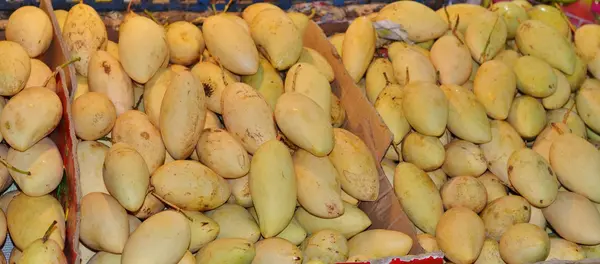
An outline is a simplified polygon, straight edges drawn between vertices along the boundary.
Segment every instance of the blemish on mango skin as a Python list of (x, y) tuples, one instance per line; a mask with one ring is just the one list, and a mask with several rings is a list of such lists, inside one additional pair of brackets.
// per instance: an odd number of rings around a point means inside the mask
[(204, 91), (204, 92), (207, 97), (211, 97), (214, 91), (214, 89), (211, 84), (206, 83), (202, 83), (202, 84)]
[(145, 132), (141, 132), (140, 135), (140, 136), (146, 140), (150, 139), (149, 138), (149, 134), (148, 133), (144, 131)]
[(110, 75), (111, 70), (111, 66), (110, 65), (107, 61), (103, 61), (102, 64), (102, 68), (103, 66), (104, 72), (108, 75)]

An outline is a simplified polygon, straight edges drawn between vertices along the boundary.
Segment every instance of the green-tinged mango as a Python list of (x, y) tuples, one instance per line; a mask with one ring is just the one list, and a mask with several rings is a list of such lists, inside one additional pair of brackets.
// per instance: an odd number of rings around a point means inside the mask
[(431, 235), (435, 235), (436, 227), (443, 213), (443, 209), (442, 200), (439, 192), (434, 183), (425, 172), (413, 164), (406, 162), (402, 162), (396, 168), (394, 174), (394, 191), (406, 213), (410, 219), (418, 228)]
[(489, 121), (486, 112), (485, 108), (477, 99), (474, 93), (459, 85), (442, 85), (441, 88), (448, 100), (448, 120), (447, 127), (455, 136), (473, 143), (485, 143), (491, 141), (491, 133)]
[(517, 29), (521, 22), (528, 20), (528, 15), (525, 9), (513, 2), (506, 2), (500, 2), (496, 3), (491, 6), (491, 11), (495, 12), (503, 17), (506, 24), (507, 30), (507, 39), (514, 39)]
[(551, 66), (560, 70), (566, 74), (573, 74), (575, 70), (575, 59), (576, 55), (572, 46), (564, 36), (554, 28), (545, 24), (544, 22), (536, 20), (528, 20), (521, 23), (517, 31), (515, 39), (521, 53), (539, 58), (545, 61)]

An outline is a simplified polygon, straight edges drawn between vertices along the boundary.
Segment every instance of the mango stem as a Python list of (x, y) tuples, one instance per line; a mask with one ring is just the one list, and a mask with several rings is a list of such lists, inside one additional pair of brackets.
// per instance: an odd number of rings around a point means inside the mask
[(390, 82), (386, 72), (383, 72), (383, 76), (386, 82), (386, 86), (392, 83)]
[(54, 220), (44, 234), (42, 238), (43, 243), (46, 243), (56, 226), (57, 222), (58, 221)]
[(449, 29), (452, 29), (452, 26), (449, 13), (447, 10), (447, 6), (445, 4), (443, 8), (443, 9), (446, 17)]
[(81, 60), (81, 58), (79, 57), (75, 57), (64, 63), (56, 67), (55, 69), (49, 77), (44, 81), (43, 86), (44, 87), (46, 87), (51, 79), (56, 77), (60, 69), (61, 69), (73, 63)]
[(143, 95), (140, 95), (140, 96), (137, 101), (133, 109), (136, 110), (138, 110), (140, 105), (143, 100)]
[(573, 110), (575, 106), (575, 104), (573, 104), (568, 110), (565, 114), (563, 118), (562, 123), (566, 125), (567, 123), (568, 118), (569, 116)]
[(561, 128), (556, 125), (554, 124), (556, 123), (552, 123), (550, 124), (552, 128), (556, 130), (561, 136), (562, 134), (563, 136), (564, 132)]
[(193, 219), (187, 215), (184, 211), (172, 203), (166, 200), (154, 192), (149, 192), (159, 200), (165, 204), (172, 208), (176, 211), (180, 213), (190, 221), (193, 221)]
[(486, 41), (486, 43), (484, 47), (484, 49), (480, 55), (482, 63), (483, 62), (486, 60), (487, 55), (487, 51), (491, 42), (491, 38), (494, 32), (494, 30), (498, 22), (499, 16), (497, 16), (489, 35)]
[(154, 16), (151, 12), (145, 9), (144, 12), (147, 16), (148, 16), (156, 23), (160, 25), (162, 25)]
[(0, 158), (0, 163), (4, 165), (7, 169), (12, 170), (21, 174), (30, 175), (32, 175), (30, 171), (27, 171), (19, 169), (13, 166), (7, 162), (4, 158)]
[(564, 12), (561, 5), (557, 2), (553, 2), (554, 6), (561, 12), (561, 16), (564, 18), (567, 23), (571, 31), (574, 32), (577, 30), (568, 18)]
[(130, 0), (130, 1), (127, 7), (126, 12), (129, 13), (131, 12), (131, 8), (133, 3), (133, 0)]
[(231, 5), (234, 1), (235, 0), (229, 0), (224, 9), (222, 12), (222, 13), (226, 13), (230, 7)]
[(221, 76), (222, 80), (226, 87), (227, 85), (228, 87), (228, 83), (225, 77), (225, 69), (220, 61), (218, 57), (214, 57), (215, 59), (215, 60), (220, 68), (221, 72)]
[(461, 16), (457, 15), (457, 19), (453, 28), (452, 29), (452, 33), (457, 39), (461, 44), (465, 44), (464, 43), (460, 37), (459, 36), (457, 32), (458, 26), (460, 21), (460, 17)]
[(111, 139), (112, 141), (111, 137), (105, 136), (103, 137), (102, 137), (96, 140), (101, 141), (105, 141), (112, 142)]
[(316, 8), (312, 7), (314, 8), (311, 8), (311, 12), (308, 16), (309, 19), (313, 19), (316, 14)]

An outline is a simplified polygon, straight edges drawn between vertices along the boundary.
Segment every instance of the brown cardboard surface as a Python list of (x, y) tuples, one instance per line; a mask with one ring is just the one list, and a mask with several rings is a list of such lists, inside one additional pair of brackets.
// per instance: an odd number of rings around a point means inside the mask
[[(382, 160), (392, 140), (392, 135), (381, 119), (376, 111), (359, 89), (346, 71), (335, 49), (327, 39), (323, 31), (316, 23), (310, 21), (306, 29), (304, 37), (304, 45), (315, 50), (325, 57), (333, 68), (336, 77), (332, 85), (332, 90), (339, 98), (347, 114), (347, 120), (343, 127), (361, 138), (371, 150), (378, 162)], [(415, 255), (425, 252), (417, 242), (415, 228), (406, 215), (394, 193), (391, 184), (387, 179), (380, 166), (378, 166), (380, 187), (379, 199), (373, 202), (360, 202), (360, 208), (369, 215), (372, 222), (371, 229), (387, 229), (400, 231), (413, 237), (413, 247), (410, 253)]]
[[(375, 110), (353, 81), (346, 71), (337, 53), (319, 26), (311, 20), (306, 30), (304, 38), (304, 45), (317, 51), (326, 58), (333, 68), (336, 77), (332, 85), (332, 90), (339, 98), (346, 111), (347, 120), (343, 127), (361, 138), (371, 150), (374, 156), (378, 162), (382, 160), (392, 140), (392, 135)], [(388, 229), (404, 232), (413, 238), (413, 247), (410, 254), (419, 254), (424, 252), (416, 240), (416, 233), (414, 227), (404, 212), (395, 195), (392, 187), (379, 165), (380, 194), (377, 201), (371, 202), (362, 202), (359, 207), (368, 214), (372, 222), (371, 229)], [(109, 24), (107, 30), (109, 39), (118, 42), (118, 24)], [(70, 85), (77, 85), (73, 80)]]
[[(57, 77), (57, 94), (61, 100), (63, 107), (63, 115), (59, 124), (50, 137), (56, 144), (62, 156), (63, 161), (66, 174), (67, 186), (66, 190), (57, 195), (68, 213), (67, 217), (65, 250), (65, 254), (69, 263), (79, 264), (78, 250), (79, 242), (79, 205), (78, 168), (74, 154), (76, 144), (74, 130), (73, 126), (71, 125), (69, 92), (65, 83), (68, 79), (64, 70), (59, 70)], [(58, 32), (54, 30), (52, 43), (46, 52), (37, 59), (44, 61), (52, 70), (66, 61), (62, 47), (61, 38)], [(50, 16), (54, 29), (59, 28), (49, 0), (40, 0), (40, 8)], [(0, 39), (5, 39), (4, 32), (0, 32)]]

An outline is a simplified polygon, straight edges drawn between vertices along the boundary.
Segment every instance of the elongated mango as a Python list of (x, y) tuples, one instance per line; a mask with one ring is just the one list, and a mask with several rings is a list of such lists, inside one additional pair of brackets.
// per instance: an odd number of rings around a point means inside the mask
[(520, 25), (517, 31), (515, 39), (520, 51), (525, 55), (530, 55), (536, 57), (545, 61), (553, 67), (558, 69), (567, 74), (573, 74), (575, 70), (575, 52), (568, 40), (562, 34), (552, 27), (545, 24), (544, 22), (536, 20), (527, 20)]
[(472, 92), (461, 86), (457, 85), (442, 85), (441, 88), (448, 100), (448, 120), (447, 127), (455, 136), (474, 143), (485, 143), (491, 140), (491, 133), (490, 124), (484, 106), (480, 103)]
[(342, 46), (342, 61), (349, 74), (355, 82), (358, 82), (364, 75), (371, 61), (375, 50), (376, 38), (376, 33), (372, 23), (367, 17), (359, 17), (352, 22), (346, 32), (345, 35)]
[(399, 84), (403, 86), (411, 83), (420, 82), (425, 82), (435, 84), (437, 80), (437, 74), (435, 69), (429, 58), (420, 53), (419, 52), (409, 48), (402, 48), (392, 55), (391, 59), (392, 61), (395, 77)]
[(528, 19), (528, 14), (524, 8), (514, 3), (514, 2), (507, 1), (505, 2), (500, 2), (496, 3), (491, 7), (491, 11), (495, 12), (500, 15), (501, 15), (505, 22), (507, 27), (507, 39), (514, 39), (517, 29), (521, 22)]
[(366, 255), (376, 258), (381, 258), (391, 256), (403, 256), (407, 254), (412, 246), (413, 242), (409, 236), (399, 231), (380, 229), (373, 229), (361, 233), (355, 236), (348, 241), (349, 256)]
[(258, 148), (251, 161), (250, 177), (249, 180), (250, 191), (254, 205), (259, 221), (259, 225), (262, 236), (266, 238), (274, 237), (287, 227), (293, 216), (296, 207), (297, 189), (293, 161), (288, 149), (284, 144), (277, 140), (270, 140)]
[(448, 25), (430, 8), (418, 2), (412, 1), (398, 1), (387, 5), (379, 11), (375, 21), (388, 20), (401, 25), (408, 34), (409, 39), (416, 42), (422, 42), (437, 38), (443, 35), (448, 28)]
[(589, 79), (585, 80), (576, 96), (576, 102), (577, 110), (583, 120), (590, 129), (597, 133), (600, 133), (600, 81), (596, 79)]
[(460, 85), (466, 82), (469, 78), (472, 69), (471, 56), (468, 47), (461, 42), (458, 38), (452, 35), (448, 35), (442, 37), (435, 42), (432, 47), (430, 57), (432, 63), (439, 73), (440, 81), (443, 84), (453, 84)]
[(513, 69), (517, 80), (517, 87), (521, 93), (540, 98), (547, 97), (555, 93), (557, 88), (557, 78), (553, 71), (551, 66), (543, 60), (539, 58), (531, 56), (525, 56), (518, 58)]
[(119, 51), (119, 60), (129, 77), (139, 83), (144, 84), (150, 80), (156, 73), (159, 69), (167, 66), (169, 58), (169, 51), (166, 39), (166, 32), (164, 28), (145, 16), (134, 16), (125, 19), (119, 30), (119, 41), (118, 45)]
[(329, 82), (332, 82), (335, 78), (333, 69), (329, 63), (326, 58), (317, 51), (311, 48), (303, 47), (303, 50), (299, 59), (298, 62), (303, 62), (311, 64), (316, 67), (319, 71), (321, 73), (326, 77)]
[[(576, 243), (584, 245), (596, 245), (600, 243), (600, 214), (592, 202), (583, 196), (573, 192), (559, 191), (555, 202), (542, 210), (544, 216), (556, 232), (562, 237)], [(564, 212), (569, 212), (568, 214)]]
[(404, 114), (410, 125), (418, 132), (425, 135), (438, 137), (444, 133), (448, 119), (448, 100), (440, 88), (436, 85), (432, 83), (421, 82), (417, 82), (408, 85), (404, 88), (403, 107)]
[(473, 59), (480, 63), (493, 59), (504, 46), (507, 39), (507, 27), (504, 19), (499, 14), (488, 12), (480, 15), (471, 22), (465, 33), (465, 41), (471, 52)]
[(359, 137), (346, 130), (338, 128), (334, 128), (335, 143), (333, 151), (328, 156), (337, 170), (339, 175), (339, 179), (343, 189), (345, 191), (354, 198), (364, 201), (372, 201), (376, 200), (379, 194), (379, 178), (375, 161), (367, 146)]
[(299, 206), (294, 215), (295, 218), (301, 226), (308, 234), (312, 234), (322, 230), (330, 230), (337, 231), (347, 238), (349, 238), (363, 231), (370, 226), (372, 222), (366, 214), (359, 208), (344, 201), (344, 214), (338, 217), (329, 219), (325, 218), (320, 218), (307, 212), (304, 208), (300, 207)]
[(480, 147), (486, 160), (488, 161), (488, 169), (500, 179), (506, 185), (511, 187), (507, 171), (507, 163), (511, 154), (515, 151), (525, 147), (524, 141), (511, 125), (504, 121), (494, 120), (489, 123), (491, 124), (492, 140), (487, 143), (481, 144)]
[(462, 207), (457, 207), (446, 211), (441, 218), (436, 229), (436, 240), (440, 248), (450, 260), (456, 263), (473, 263), (477, 258), (483, 246), (485, 238), (484, 227), (484, 223), (478, 215), (469, 209)]
[(596, 191), (600, 186), (600, 175), (596, 172), (600, 171), (600, 153), (592, 144), (581, 138), (571, 133), (564, 133), (556, 138), (550, 148), (549, 154), (550, 164), (555, 171), (561, 183), (567, 188), (586, 197), (595, 203), (600, 203), (600, 194)]
[(502, 62), (496, 60), (492, 60), (482, 64), (476, 73), (473, 86), (474, 86), (474, 93), (479, 102), (486, 108), (487, 115), (494, 119), (500, 120), (507, 119), (513, 99), (516, 92), (516, 78), (511, 68)]
[[(71, 58), (80, 57), (80, 61), (74, 62), (74, 66), (77, 72), (81, 75), (87, 77), (89, 59), (96, 50), (105, 49), (108, 38), (106, 28), (102, 20), (94, 8), (81, 2), (75, 5), (70, 9), (61, 32), (67, 48), (70, 53)], [(9, 27), (7, 27), (6, 36), (10, 41), (12, 33)], [(125, 23), (120, 26), (122, 32)], [(149, 47), (145, 46), (143, 50)], [(141, 46), (135, 47), (139, 49)]]
[(322, 157), (327, 155), (332, 151), (334, 144), (334, 140), (333, 129), (330, 120), (330, 116), (323, 111), (320, 106), (308, 97), (298, 92), (289, 92), (282, 95), (277, 102), (274, 112), (275, 119), (278, 126), (287, 138), (296, 145), (316, 156)]
[(206, 118), (206, 98), (203, 89), (198, 81), (190, 71), (175, 73), (172, 81), (165, 93), (162, 104), (159, 118), (160, 126), (160, 130), (166, 149), (173, 158), (178, 159), (184, 159), (190, 156), (194, 150), (203, 130)]
[(127, 241), (121, 257), (121, 263), (125, 264), (158, 262), (163, 263), (173, 263), (179, 261), (186, 252), (190, 242), (191, 234), (191, 230), (188, 221), (184, 215), (178, 212), (168, 210), (157, 214), (149, 218), (140, 225), (131, 235)]
[(213, 56), (216, 56), (223, 67), (237, 74), (248, 75), (254, 74), (258, 69), (259, 58), (257, 49), (250, 35), (240, 25), (233, 21), (222, 16), (210, 16), (204, 22), (202, 29), (206, 47)]
[(389, 59), (381, 58), (375, 58), (369, 66), (366, 73), (365, 79), (367, 98), (371, 103), (375, 103), (377, 100), (379, 95), (387, 85), (392, 84), (396, 84), (398, 83), (395, 77), (392, 64)]
[(433, 182), (425, 172), (413, 164), (406, 162), (402, 162), (396, 168), (394, 174), (394, 191), (405, 211), (410, 219), (418, 228), (431, 235), (435, 235), (437, 225), (443, 213), (442, 199), (438, 190)]
[(305, 63), (297, 63), (288, 70), (284, 84), (285, 92), (298, 92), (308, 97), (317, 103), (327, 115), (331, 115), (331, 87), (325, 76), (319, 72), (317, 68), (311, 64)]
[(542, 208), (552, 204), (556, 198), (559, 186), (554, 171), (550, 168), (550, 164), (538, 153), (528, 148), (524, 148), (513, 152), (508, 161), (508, 171), (509, 179), (514, 188), (531, 204), (537, 207)]
[(289, 68), (297, 62), (302, 52), (303, 42), (303, 37), (300, 31), (294, 24), (284, 11), (280, 9), (267, 9), (260, 12), (255, 16), (250, 25), (251, 36), (254, 42), (265, 56), (277, 70), (285, 70)]
[[(259, 146), (268, 141), (276, 138), (276, 132), (275, 123), (273, 119), (273, 111), (263, 97), (259, 95), (257, 91), (248, 85), (241, 83), (235, 83), (227, 86), (222, 95), (223, 115), (224, 123), (230, 133), (241, 142), (245, 149), (251, 154), (255, 152)], [(253, 111), (248, 111), (248, 109), (253, 109)]]
[(374, 106), (377, 111), (394, 136), (393, 143), (398, 145), (406, 135), (410, 132), (411, 128), (404, 114), (402, 106), (403, 90), (398, 84), (390, 84), (385, 87), (375, 102)]
[(530, 19), (535, 20), (541, 21), (550, 26), (554, 28), (566, 38), (570, 40), (572, 35), (571, 30), (569, 26), (568, 18), (562, 12), (562, 10), (560, 10), (555, 7), (547, 5), (540, 4), (534, 6), (526, 11)]
[(507, 120), (511, 125), (523, 138), (528, 139), (534, 138), (543, 130), (547, 123), (546, 112), (542, 104), (536, 99), (530, 96), (525, 95), (514, 98)]
[(254, 19), (258, 13), (264, 10), (269, 9), (278, 9), (280, 8), (275, 5), (267, 2), (258, 2), (260, 3), (255, 3), (251, 5), (244, 9), (242, 13), (242, 18), (248, 23), (246, 24), (251, 24)]
[(294, 167), (297, 179), (298, 193), (298, 202), (313, 215), (324, 218), (333, 218), (341, 216), (344, 212), (344, 208), (341, 196), (341, 186), (338, 179), (339, 177), (338, 173), (328, 157), (317, 157), (304, 150), (296, 150), (293, 157)]

